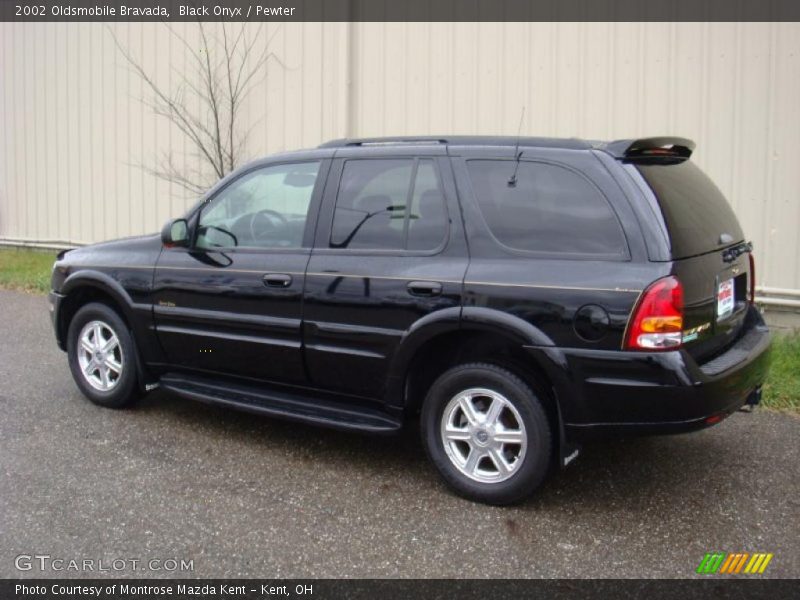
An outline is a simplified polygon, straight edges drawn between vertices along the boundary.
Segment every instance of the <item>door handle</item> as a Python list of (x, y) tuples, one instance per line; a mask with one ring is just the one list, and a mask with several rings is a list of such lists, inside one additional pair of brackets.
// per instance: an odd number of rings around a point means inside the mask
[(270, 287), (286, 288), (291, 284), (293, 279), (291, 275), (278, 273), (268, 273), (263, 276), (263, 282), (265, 286)]
[(442, 293), (442, 286), (439, 282), (423, 281), (412, 281), (407, 284), (407, 289), (410, 294), (415, 296), (428, 297), (437, 296)]

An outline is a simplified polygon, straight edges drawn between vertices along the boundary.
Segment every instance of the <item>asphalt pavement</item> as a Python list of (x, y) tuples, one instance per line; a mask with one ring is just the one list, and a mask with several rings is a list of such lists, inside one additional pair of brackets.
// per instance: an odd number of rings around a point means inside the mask
[[(315, 428), (210, 407), (158, 391), (149, 394), (133, 409), (118, 411), (96, 407), (83, 398), (71, 379), (64, 354), (55, 346), (44, 297), (0, 290), (0, 577), (104, 576), (263, 577), (691, 577), (706, 551), (774, 553), (764, 577), (800, 577), (800, 418), (759, 408), (753, 415), (737, 414), (709, 430), (680, 436), (612, 441), (585, 446), (581, 456), (523, 505), (507, 508), (487, 507), (452, 496), (427, 461), (414, 430), (394, 438), (376, 438)], [(72, 561), (92, 560), (95, 572), (70, 570)], [(168, 571), (182, 560), (191, 562), (192, 571)]]

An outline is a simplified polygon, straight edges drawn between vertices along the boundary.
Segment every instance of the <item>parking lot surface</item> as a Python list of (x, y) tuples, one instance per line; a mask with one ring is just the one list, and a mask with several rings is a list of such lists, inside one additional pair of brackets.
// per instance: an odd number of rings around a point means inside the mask
[[(0, 577), (102, 576), (271, 577), (689, 577), (707, 552), (769, 552), (775, 554), (764, 576), (797, 577), (800, 571), (800, 418), (767, 410), (735, 415), (714, 428), (690, 435), (605, 442), (584, 447), (582, 455), (525, 504), (508, 508), (487, 507), (455, 497), (446, 490), (427, 461), (414, 430), (394, 438), (371, 438), (251, 416), (184, 400), (160, 391), (150, 393), (133, 410), (115, 411), (96, 407), (83, 398), (72, 382), (64, 354), (55, 347), (44, 297), (0, 291)], [(16, 570), (15, 557), (39, 554), (67, 561), (133, 559), (120, 571), (95, 572)], [(170, 559), (192, 560), (192, 572), (170, 572), (158, 567)]]

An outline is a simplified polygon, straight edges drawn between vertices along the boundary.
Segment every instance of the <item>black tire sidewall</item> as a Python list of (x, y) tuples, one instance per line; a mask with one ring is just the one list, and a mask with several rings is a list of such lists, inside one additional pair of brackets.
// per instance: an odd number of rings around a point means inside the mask
[[(110, 408), (119, 408), (129, 405), (136, 397), (137, 383), (135, 346), (132, 338), (125, 323), (111, 307), (101, 303), (90, 303), (79, 309), (71, 321), (68, 329), (67, 344), (68, 363), (74, 380), (81, 391), (89, 400), (98, 405)], [(77, 355), (77, 350), (79, 342), (78, 337), (83, 327), (89, 322), (95, 320), (104, 321), (116, 334), (122, 349), (124, 360), (121, 379), (112, 390), (105, 392), (96, 389), (87, 382), (81, 370)]]
[[(421, 420), (422, 438), (429, 457), (448, 485), (459, 494), (467, 498), (491, 504), (509, 504), (520, 501), (531, 494), (541, 483), (548, 472), (552, 450), (550, 426), (545, 411), (533, 390), (520, 379), (505, 369), (487, 364), (470, 364), (452, 368), (439, 377), (430, 389), (423, 406)], [(471, 387), (482, 387), (501, 393), (513, 404), (523, 420), (527, 435), (527, 447), (523, 463), (517, 472), (507, 480), (495, 483), (481, 483), (468, 478), (456, 469), (445, 452), (440, 433), (440, 424), (446, 404), (457, 394)]]

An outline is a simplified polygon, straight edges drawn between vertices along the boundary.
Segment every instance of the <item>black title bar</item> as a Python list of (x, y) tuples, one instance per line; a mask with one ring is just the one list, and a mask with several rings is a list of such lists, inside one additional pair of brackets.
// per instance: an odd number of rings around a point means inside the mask
[(51, 22), (92, 21), (209, 21), (290, 22), (294, 21), (407, 22), (475, 22), (486, 21), (553, 22), (562, 21), (669, 22), (698, 21), (713, 22), (800, 21), (800, 3), (796, 0), (453, 0), (149, 0), (64, 0), (0, 0), (0, 21)]

